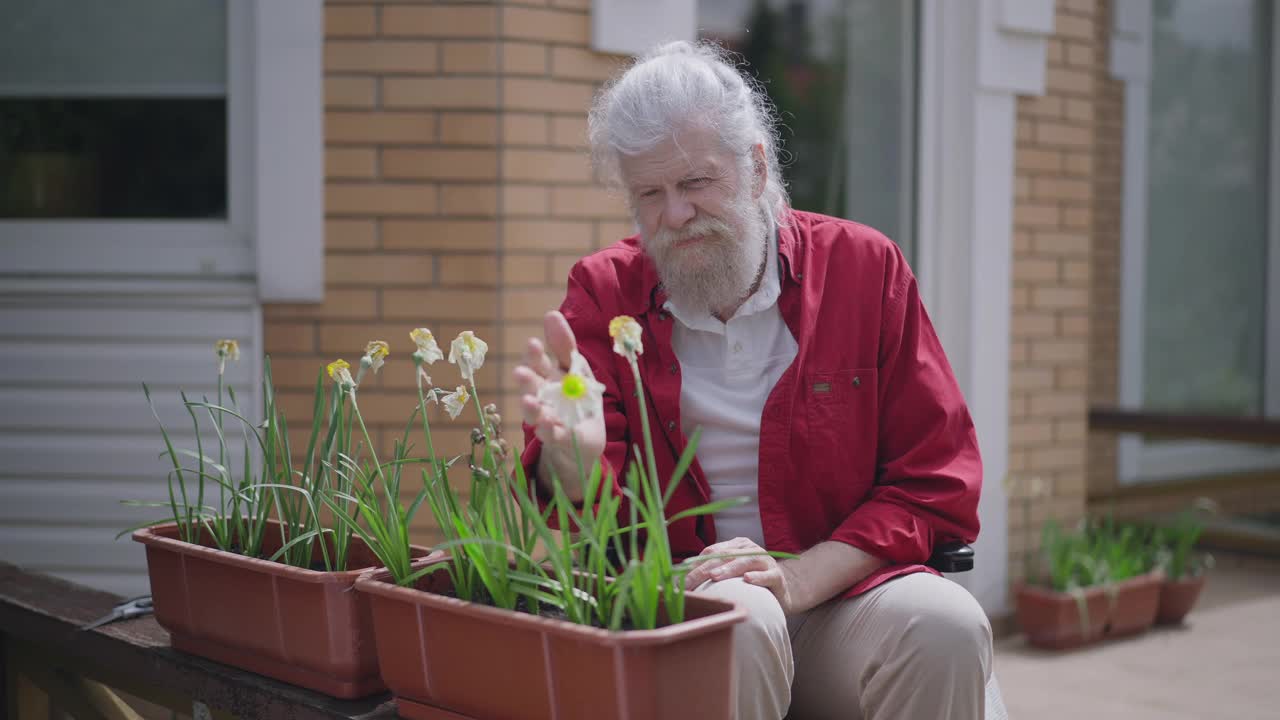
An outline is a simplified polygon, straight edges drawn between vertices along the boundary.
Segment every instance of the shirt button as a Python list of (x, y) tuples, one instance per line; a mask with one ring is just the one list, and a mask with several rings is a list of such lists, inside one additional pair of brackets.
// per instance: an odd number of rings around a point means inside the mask
[(742, 351), (742, 343), (738, 342), (734, 344), (733, 348), (733, 352), (738, 353)]
[(676, 421), (672, 420), (668, 422), (667, 427), (669, 431), (675, 431), (676, 427)]
[(678, 363), (672, 363), (670, 366), (670, 370), (671, 374), (675, 375), (679, 373), (679, 368)]

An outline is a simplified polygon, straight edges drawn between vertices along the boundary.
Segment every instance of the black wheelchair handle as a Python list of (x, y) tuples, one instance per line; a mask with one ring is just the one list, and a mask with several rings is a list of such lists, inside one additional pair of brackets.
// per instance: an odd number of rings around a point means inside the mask
[(972, 570), (974, 565), (974, 551), (971, 546), (961, 542), (949, 542), (936, 546), (926, 565), (942, 573), (958, 573)]

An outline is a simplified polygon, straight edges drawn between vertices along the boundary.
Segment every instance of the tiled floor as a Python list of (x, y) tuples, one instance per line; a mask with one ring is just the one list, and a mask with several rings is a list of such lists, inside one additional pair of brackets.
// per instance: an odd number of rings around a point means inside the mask
[(1219, 558), (1200, 602), (1183, 627), (1151, 630), (1141, 636), (1068, 652), (1049, 652), (1027, 647), (1020, 636), (997, 642), (996, 672), (1011, 719), (1098, 719), (1121, 718), (1136, 720), (1167, 718), (1178, 720), (1280, 718), (1280, 562), (1246, 558)]

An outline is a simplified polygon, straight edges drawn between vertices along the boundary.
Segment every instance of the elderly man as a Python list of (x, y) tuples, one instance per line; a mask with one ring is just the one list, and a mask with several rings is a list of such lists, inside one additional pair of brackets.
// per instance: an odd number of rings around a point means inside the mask
[[(590, 140), (597, 168), (624, 193), (640, 232), (580, 261), (571, 271), (562, 308), (546, 317), (546, 343), (531, 338), (524, 364), (515, 370), (526, 427), (525, 467), (545, 485), (553, 472), (578, 494), (574, 445), (622, 477), (641, 432), (638, 400), (626, 361), (612, 353), (606, 326), (615, 315), (633, 315), (644, 329), (642, 365), (661, 477), (668, 479), (692, 429), (702, 428), (695, 464), (672, 498), (669, 513), (720, 498), (746, 496), (751, 502), (715, 515), (676, 522), (668, 532), (677, 556), (775, 550), (799, 555), (779, 562), (764, 554), (704, 561), (688, 578), (688, 588), (738, 602), (750, 615), (734, 632), (738, 718), (980, 718), (991, 667), (991, 631), (984, 613), (967, 591), (923, 566), (935, 543), (976, 538), (981, 466), (972, 422), (904, 258), (894, 244), (869, 226), (790, 209), (778, 165), (776, 122), (767, 99), (712, 46), (673, 42), (646, 55), (602, 91), (590, 116)], [(603, 414), (568, 429), (536, 399), (541, 384), (560, 377), (576, 347), (605, 387)]]

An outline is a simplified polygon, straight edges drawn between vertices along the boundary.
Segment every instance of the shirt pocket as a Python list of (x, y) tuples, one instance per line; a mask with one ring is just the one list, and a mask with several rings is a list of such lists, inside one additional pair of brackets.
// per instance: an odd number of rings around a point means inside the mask
[(869, 483), (874, 476), (877, 459), (878, 415), (877, 368), (856, 368), (844, 370), (805, 373), (805, 391), (808, 461), (818, 475), (838, 476), (842, 488), (852, 489)]

